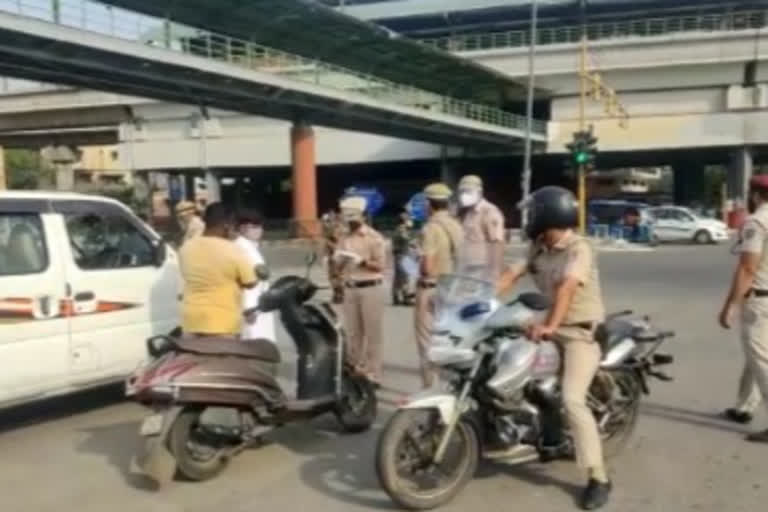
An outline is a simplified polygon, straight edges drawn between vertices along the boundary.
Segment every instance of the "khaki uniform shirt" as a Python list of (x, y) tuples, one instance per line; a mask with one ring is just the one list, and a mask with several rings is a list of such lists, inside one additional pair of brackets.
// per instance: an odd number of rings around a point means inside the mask
[(570, 277), (578, 279), (580, 285), (574, 294), (568, 311), (562, 323), (563, 328), (586, 322), (596, 323), (603, 321), (605, 313), (597, 266), (593, 248), (587, 239), (569, 231), (559, 243), (551, 249), (547, 249), (542, 243), (535, 243), (531, 245), (526, 269), (541, 292), (550, 299), (554, 300), (557, 289), (565, 278)]
[(741, 231), (737, 249), (740, 254), (746, 252), (762, 255), (753, 282), (753, 288), (760, 290), (768, 290), (768, 252), (766, 245), (768, 242), (768, 205), (763, 205), (753, 214), (748, 217)]
[(421, 246), (424, 257), (432, 258), (435, 263), (435, 275), (427, 276), (422, 276), (423, 280), (429, 282), (435, 282), (440, 275), (450, 273), (454, 271), (457, 256), (463, 242), (464, 235), (462, 226), (446, 211), (439, 211), (432, 215), (423, 228)]
[[(363, 225), (360, 229), (342, 236), (338, 245), (338, 249), (352, 252), (358, 255), (366, 262), (384, 268), (386, 261), (386, 245), (384, 237), (369, 225)], [(384, 274), (380, 271), (374, 271), (362, 266), (345, 263), (339, 269), (345, 281), (361, 281), (382, 279)]]
[(470, 209), (464, 213), (461, 220), (464, 231), (465, 239), (468, 244), (505, 242), (504, 227), (504, 217), (498, 207), (483, 198), (475, 207)]

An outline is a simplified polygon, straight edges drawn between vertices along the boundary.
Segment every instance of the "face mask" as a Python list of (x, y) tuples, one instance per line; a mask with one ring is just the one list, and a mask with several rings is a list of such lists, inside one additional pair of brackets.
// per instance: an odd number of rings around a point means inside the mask
[(263, 232), (263, 228), (259, 226), (249, 226), (243, 231), (243, 236), (249, 240), (256, 242), (260, 240), (262, 236)]
[(481, 196), (478, 191), (462, 191), (459, 195), (459, 202), (461, 206), (465, 208), (475, 206), (480, 200)]

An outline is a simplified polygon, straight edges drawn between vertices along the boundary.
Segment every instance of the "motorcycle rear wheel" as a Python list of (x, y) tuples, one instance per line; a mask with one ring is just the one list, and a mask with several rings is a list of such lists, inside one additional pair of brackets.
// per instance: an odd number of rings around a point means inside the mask
[(438, 467), (432, 461), (445, 426), (439, 420), (439, 413), (433, 409), (406, 409), (395, 413), (380, 437), (376, 461), (377, 474), (381, 485), (393, 501), (402, 507), (412, 510), (426, 510), (438, 507), (452, 500), (466, 485), (474, 475), (479, 461), (480, 448), (477, 433), (469, 422), (462, 420), (456, 425), (443, 461)]
[(603, 379), (596, 379), (595, 386), (603, 386), (608, 389), (595, 390), (595, 394), (600, 393), (605, 399), (609, 401), (610, 415), (606, 423), (600, 432), (603, 443), (603, 450), (605, 458), (612, 458), (621, 453), (631, 438), (639, 420), (642, 390), (640, 381), (633, 371), (627, 370), (615, 370), (603, 375)]
[(203, 481), (211, 479), (219, 475), (229, 463), (223, 448), (211, 446), (205, 443), (205, 438), (201, 439), (198, 430), (199, 418), (203, 411), (195, 409), (185, 409), (179, 415), (171, 428), (169, 439), (169, 448), (176, 461), (178, 472), (184, 477), (193, 481)]

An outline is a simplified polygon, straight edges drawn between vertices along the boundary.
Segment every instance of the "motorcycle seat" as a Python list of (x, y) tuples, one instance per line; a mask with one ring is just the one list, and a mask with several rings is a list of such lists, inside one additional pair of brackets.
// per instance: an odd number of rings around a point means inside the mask
[(174, 342), (179, 351), (204, 355), (232, 356), (258, 360), (270, 363), (280, 363), (281, 359), (279, 351), (273, 342), (265, 339), (243, 340), (236, 340), (228, 338), (214, 337), (202, 337), (198, 338), (182, 338)]

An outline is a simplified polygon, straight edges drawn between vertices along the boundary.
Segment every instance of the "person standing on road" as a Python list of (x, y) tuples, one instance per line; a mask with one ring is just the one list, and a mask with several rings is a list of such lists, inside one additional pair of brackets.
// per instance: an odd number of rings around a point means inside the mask
[(345, 289), (343, 303), (344, 319), (349, 345), (349, 354), (351, 362), (360, 373), (367, 376), (374, 384), (379, 384), (381, 379), (381, 348), (383, 336), (383, 312), (385, 304), (385, 292), (383, 284), (383, 276), (386, 260), (386, 246), (384, 237), (365, 222), (366, 199), (362, 197), (350, 196), (340, 202), (342, 220), (347, 224), (347, 231), (341, 238), (333, 258), (333, 263), (342, 277)]
[(412, 280), (401, 263), (401, 259), (410, 253), (414, 237), (413, 227), (413, 223), (408, 212), (404, 211), (400, 216), (401, 221), (392, 237), (392, 251), (394, 264), (392, 286), (392, 301), (394, 305), (406, 304), (410, 304), (413, 299), (414, 290), (411, 282)]
[(323, 215), (323, 235), (325, 252), (327, 259), (327, 267), (329, 284), (332, 290), (332, 302), (335, 304), (343, 304), (343, 283), (341, 277), (337, 271), (337, 266), (333, 264), (332, 258), (338, 243), (343, 233), (343, 224), (336, 213), (337, 212), (331, 211)]
[[(734, 311), (737, 305), (741, 305), (741, 339), (745, 355), (745, 366), (742, 373), (737, 406), (726, 410), (725, 414), (728, 419), (741, 423), (751, 422), (754, 411), (761, 401), (768, 406), (768, 175), (757, 175), (750, 180), (749, 201), (750, 215), (742, 228), (737, 248), (740, 258), (734, 273), (730, 290), (719, 316), (720, 325), (726, 329), (730, 328)], [(768, 429), (747, 435), (748, 441), (768, 443)]]
[[(560, 187), (544, 187), (533, 193), (521, 206), (527, 208), (529, 221), (525, 231), (531, 243), (526, 263), (506, 269), (499, 282), (499, 293), (505, 295), (523, 275), (528, 273), (542, 293), (553, 302), (544, 323), (530, 326), (527, 335), (533, 341), (551, 339), (557, 343), (563, 355), (562, 382), (563, 403), (572, 434), (577, 463), (588, 471), (589, 479), (581, 499), (581, 506), (589, 511), (607, 504), (612, 487), (604, 462), (601, 438), (595, 418), (586, 401), (588, 391), (598, 369), (601, 358), (601, 349), (594, 336), (596, 328), (604, 319), (605, 315), (597, 265), (593, 249), (588, 240), (573, 231), (578, 224), (578, 204), (572, 193)], [(566, 455), (569, 450), (564, 438), (559, 408), (543, 411), (542, 460), (549, 461)]]
[(459, 219), (464, 229), (464, 235), (467, 245), (492, 251), (489, 255), (477, 255), (478, 261), (485, 263), (489, 262), (496, 267), (493, 274), (497, 276), (503, 267), (505, 236), (505, 219), (499, 208), (484, 198), (482, 179), (475, 175), (467, 175), (460, 180), (458, 188)]
[[(261, 276), (267, 276), (269, 272), (259, 247), (263, 232), (263, 218), (257, 211), (244, 211), (238, 215), (238, 227), (239, 235), (235, 242), (247, 256), (252, 266), (260, 270)], [(241, 334), (241, 339), (248, 340), (265, 339), (276, 343), (275, 321), (273, 312), (259, 312), (246, 317)], [(262, 279), (256, 287), (243, 291), (243, 311), (248, 310), (258, 306), (261, 295), (268, 289), (269, 285), (266, 279)]]
[(463, 228), (448, 210), (452, 192), (448, 186), (442, 183), (433, 183), (423, 190), (428, 203), (428, 220), (423, 228), (421, 238), (421, 255), (420, 277), (417, 286), (414, 314), (415, 335), (420, 362), (423, 387), (428, 388), (433, 386), (436, 381), (437, 375), (435, 368), (426, 357), (430, 342), (433, 319), (433, 300), (438, 278), (442, 275), (453, 272), (464, 237)]
[(205, 224), (198, 214), (197, 208), (193, 202), (187, 201), (180, 201), (177, 205), (175, 209), (178, 221), (182, 229), (182, 245), (189, 240), (202, 235), (205, 229)]
[(184, 283), (182, 310), (182, 329), (185, 335), (200, 336), (216, 336), (236, 338), (240, 334), (242, 314), (242, 290), (256, 287), (258, 280), (254, 266), (242, 249), (232, 241), (235, 233), (236, 219), (234, 212), (222, 203), (212, 203), (205, 211), (205, 230), (202, 236), (195, 237), (184, 244), (179, 252), (180, 268)]

